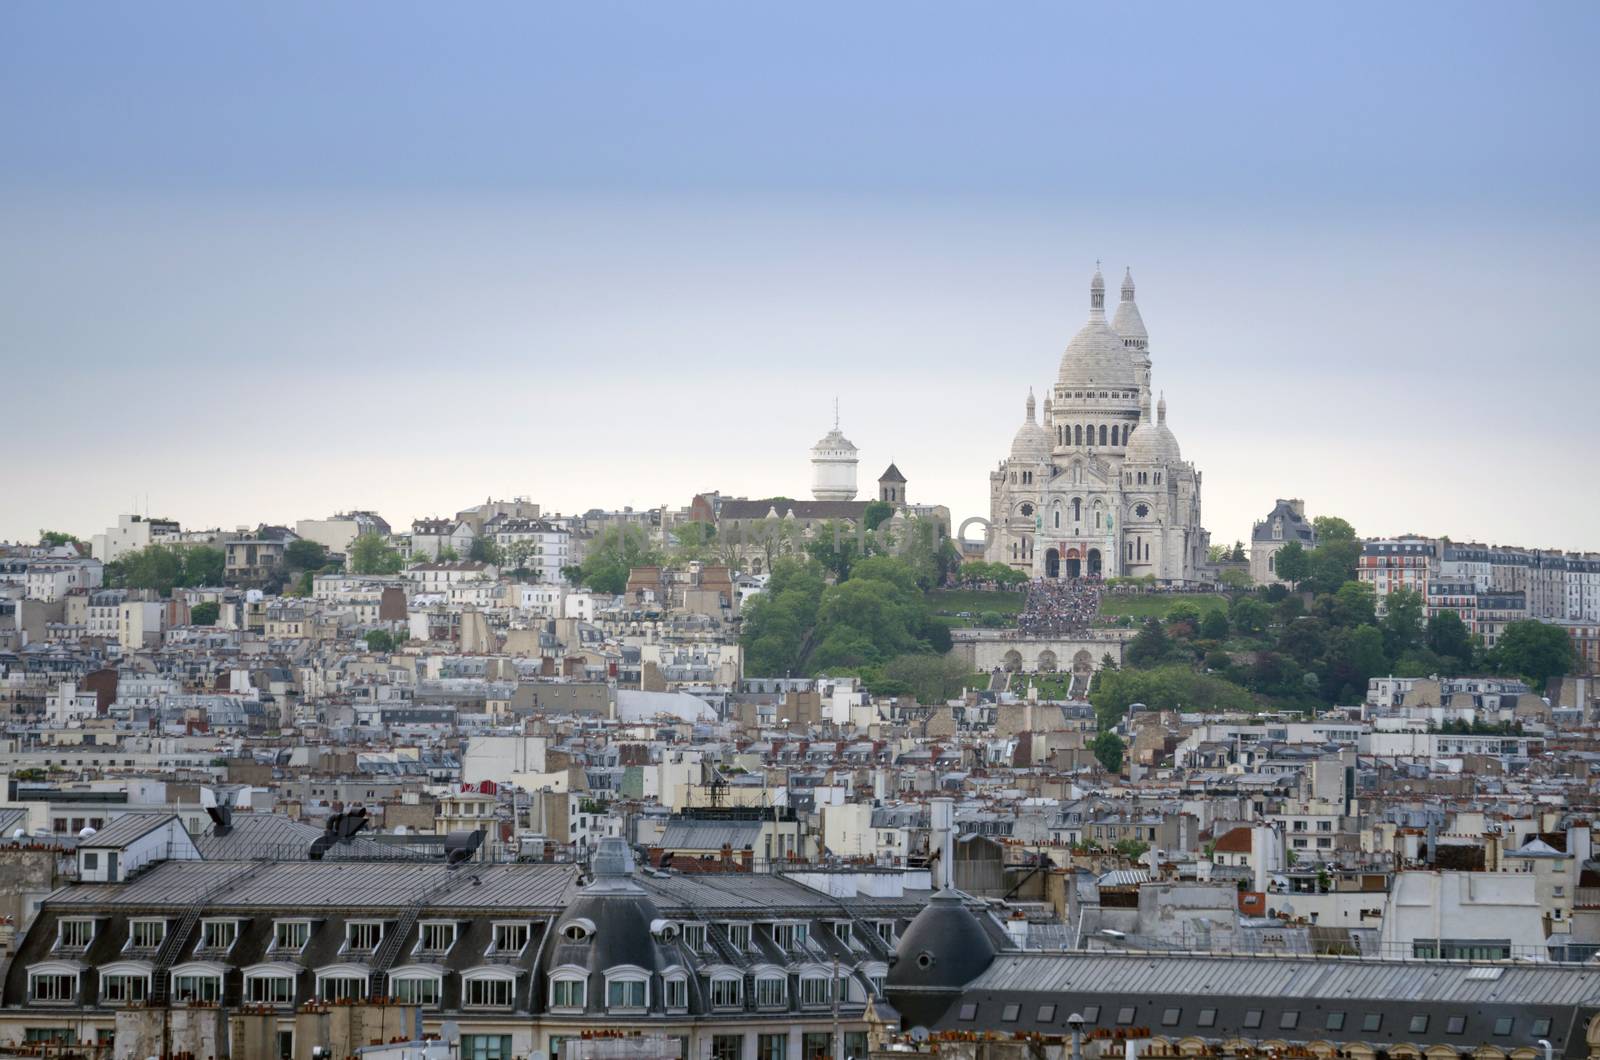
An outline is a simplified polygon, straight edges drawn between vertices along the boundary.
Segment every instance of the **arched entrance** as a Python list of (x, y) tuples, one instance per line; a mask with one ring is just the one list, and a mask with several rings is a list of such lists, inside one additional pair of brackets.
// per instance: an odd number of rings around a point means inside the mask
[(1086, 674), (1092, 672), (1095, 662), (1087, 649), (1080, 649), (1073, 657), (1072, 669), (1075, 673)]
[(1058, 665), (1057, 655), (1052, 651), (1047, 649), (1041, 652), (1038, 658), (1037, 667), (1038, 671), (1048, 673), (1056, 672)]
[(1078, 550), (1076, 548), (1068, 549), (1066, 560), (1066, 569), (1068, 578), (1075, 579), (1081, 576), (1082, 570), (1082, 564), (1080, 559)]
[(1020, 672), (1022, 665), (1022, 658), (1019, 652), (1014, 649), (1007, 652), (1003, 658), (1003, 669), (1007, 672), (1013, 673)]
[(1045, 558), (1045, 567), (1046, 577), (1053, 579), (1058, 578), (1060, 573), (1060, 555), (1058, 550), (1052, 547), (1047, 550)]
[(1089, 576), (1093, 577), (1097, 577), (1101, 574), (1102, 568), (1102, 559), (1100, 550), (1096, 549), (1089, 549), (1087, 555), (1087, 571)]

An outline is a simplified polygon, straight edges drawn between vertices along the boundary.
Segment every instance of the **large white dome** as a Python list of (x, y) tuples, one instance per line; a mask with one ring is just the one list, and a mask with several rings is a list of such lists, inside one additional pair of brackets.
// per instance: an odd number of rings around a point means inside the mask
[(1132, 388), (1137, 385), (1133, 364), (1120, 338), (1105, 322), (1102, 315), (1099, 320), (1091, 318), (1070, 341), (1061, 359), (1058, 384), (1064, 387)]

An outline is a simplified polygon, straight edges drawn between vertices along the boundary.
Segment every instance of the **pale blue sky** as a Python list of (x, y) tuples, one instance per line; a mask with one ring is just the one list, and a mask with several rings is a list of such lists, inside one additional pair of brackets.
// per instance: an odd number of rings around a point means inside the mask
[(43, 524), (91, 534), (139, 498), (192, 526), (281, 521), (373, 506), (398, 524), (494, 495), (530, 494), (554, 509), (686, 502), (695, 491), (804, 494), (807, 447), (828, 428), (835, 393), (869, 482), (892, 456), (917, 498), (947, 502), (959, 516), (987, 510), (987, 472), (1007, 451), (1030, 384), (1042, 395), (1083, 312), (1094, 259), (1133, 267), (1173, 428), (1205, 477), (1206, 521), (1217, 541), (1242, 536), (1277, 496), (1296, 495), (1373, 533), (1420, 531), (1548, 546), (1600, 548), (1600, 504), (1593, 486), (1597, 241), (1596, 4), (894, 5), (583, 4), (561, 10), (521, 4), (10, 4), (0, 7), (0, 359), (9, 454), (0, 471), (0, 538), (30, 536)]

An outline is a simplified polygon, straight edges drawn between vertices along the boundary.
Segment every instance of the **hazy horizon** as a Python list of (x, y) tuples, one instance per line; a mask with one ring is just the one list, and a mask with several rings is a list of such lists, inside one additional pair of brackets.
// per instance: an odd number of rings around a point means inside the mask
[(843, 431), (860, 447), (863, 497), (892, 458), (907, 476), (911, 499), (987, 516), (987, 474), (1008, 452), (1030, 386), (1042, 401), (1066, 343), (1086, 316), (1087, 282), (1099, 258), (1112, 287), (1131, 265), (1172, 430), (1203, 477), (1204, 522), (1218, 545), (1242, 539), (1280, 496), (1372, 534), (1422, 533), (1534, 547), (1600, 550), (1600, 507), (1585, 458), (1600, 450), (1592, 406), (1597, 264), (1596, 74), (1585, 53), (1600, 14), (1587, 4), (1071, 9), (1029, 5), (996, 13), (917, 5), (761, 11), (702, 4), (570, 10), (295, 4), (241, 10), (180, 3), (79, 9), (17, 4), (0, 11), (0, 363), (11, 457), (0, 477), (0, 539), (31, 540), (42, 527), (91, 536), (137, 505), (195, 528), (296, 520), (374, 508), (398, 528), (493, 497), (527, 495), (550, 511), (686, 505), (695, 493), (809, 496), (808, 448), (829, 428), (837, 395)]

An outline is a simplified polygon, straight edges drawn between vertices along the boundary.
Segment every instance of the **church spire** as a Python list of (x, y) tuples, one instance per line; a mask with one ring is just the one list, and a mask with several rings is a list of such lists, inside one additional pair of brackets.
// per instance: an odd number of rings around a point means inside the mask
[(1133, 279), (1131, 276), (1131, 267), (1125, 267), (1125, 274), (1121, 286), (1121, 301), (1126, 302), (1130, 302), (1134, 301), (1135, 295), (1135, 287)]
[(1157, 407), (1157, 413), (1158, 423), (1165, 424), (1167, 407), (1164, 397), (1164, 392), (1160, 395)]
[(1035, 423), (1035, 416), (1036, 406), (1034, 394), (1032, 388), (1030, 387), (1026, 401), (1026, 417), (1028, 423)]
[(1100, 264), (1097, 260), (1095, 272), (1090, 285), (1090, 301), (1091, 317), (1103, 316), (1105, 305), (1105, 284), (1100, 268)]

